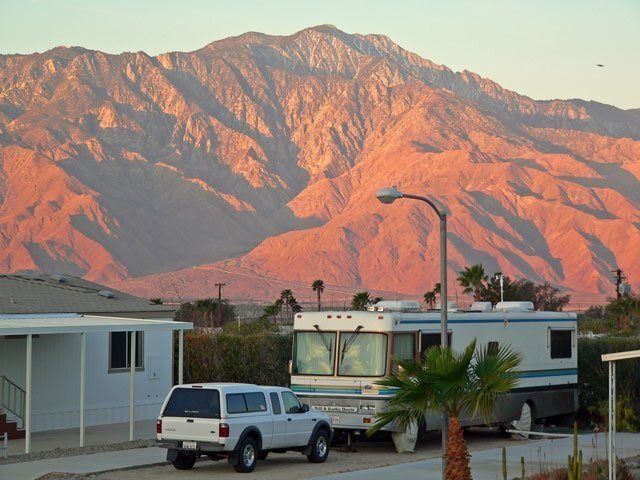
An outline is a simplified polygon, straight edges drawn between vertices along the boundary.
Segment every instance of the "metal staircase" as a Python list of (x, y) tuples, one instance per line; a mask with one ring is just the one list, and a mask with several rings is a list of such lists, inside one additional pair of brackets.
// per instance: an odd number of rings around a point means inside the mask
[(0, 439), (6, 433), (9, 440), (24, 438), (25, 432), (23, 428), (24, 424), (25, 402), (25, 391), (5, 376), (0, 376)]

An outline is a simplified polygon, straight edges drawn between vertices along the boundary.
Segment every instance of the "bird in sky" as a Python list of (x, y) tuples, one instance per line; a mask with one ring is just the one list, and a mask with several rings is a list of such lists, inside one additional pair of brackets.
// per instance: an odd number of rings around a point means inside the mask
[(601, 67), (601, 68), (605, 66), (604, 64), (597, 64), (596, 63), (597, 67)]

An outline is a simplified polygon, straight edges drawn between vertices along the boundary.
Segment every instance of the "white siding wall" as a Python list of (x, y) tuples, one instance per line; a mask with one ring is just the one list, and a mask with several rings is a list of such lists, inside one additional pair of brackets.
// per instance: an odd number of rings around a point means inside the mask
[[(79, 394), (80, 336), (76, 334), (61, 335), (43, 335), (33, 340), (32, 421), (32, 432), (79, 427)], [(129, 372), (108, 373), (109, 333), (89, 333), (87, 337), (85, 425), (96, 425), (129, 421)], [(135, 388), (136, 420), (155, 418), (172, 383), (172, 332), (145, 332), (144, 360), (145, 370), (135, 373)], [(0, 373), (24, 389), (25, 382), (25, 339), (0, 339)], [(158, 377), (150, 378), (150, 358)]]

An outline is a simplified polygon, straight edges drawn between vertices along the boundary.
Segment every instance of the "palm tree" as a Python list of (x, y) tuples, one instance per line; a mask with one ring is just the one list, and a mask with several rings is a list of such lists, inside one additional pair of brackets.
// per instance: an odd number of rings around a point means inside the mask
[(460, 271), (457, 280), (464, 288), (463, 293), (467, 294), (472, 292), (473, 294), (474, 301), (480, 301), (482, 292), (485, 287), (485, 282), (488, 282), (488, 277), (485, 273), (484, 268), (481, 264), (477, 264), (470, 267), (465, 267), (463, 271)]
[(371, 303), (371, 299), (370, 292), (365, 291), (354, 293), (351, 304), (351, 310), (366, 310), (368, 305)]
[(197, 300), (194, 305), (195, 310), (201, 312), (203, 317), (203, 323), (205, 327), (209, 326), (212, 328), (214, 327), (214, 323), (213, 318), (217, 308), (217, 300), (211, 298), (207, 298), (202, 300)]
[(433, 291), (429, 291), (424, 294), (423, 298), (429, 309), (434, 309), (436, 302), (436, 293)]
[(266, 317), (270, 317), (273, 319), (273, 323), (277, 325), (277, 316), (280, 311), (281, 307), (276, 303), (268, 305), (263, 309), (264, 311), (264, 316)]
[(280, 298), (281, 304), (284, 308), (286, 312), (286, 318), (289, 319), (290, 315), (289, 315), (291, 299), (293, 296), (292, 290), (288, 289), (286, 289), (281, 291)]
[(386, 411), (376, 414), (376, 421), (367, 433), (372, 434), (393, 421), (402, 432), (411, 425), (422, 424), (427, 410), (442, 410), (449, 416), (445, 480), (471, 480), (469, 465), (469, 455), (460, 423), (460, 415), (464, 413), (489, 419), (497, 399), (515, 387), (518, 380), (518, 368), (523, 357), (509, 348), (500, 346), (497, 350), (486, 347), (477, 350), (475, 340), (462, 352), (456, 352), (450, 348), (435, 347), (427, 350), (422, 361), (406, 360), (397, 362), (401, 368), (382, 379), (378, 384), (396, 389), (396, 393), (388, 402)]
[(313, 282), (311, 287), (313, 291), (317, 292), (318, 311), (321, 311), (321, 295), (324, 291), (324, 284), (323, 280), (319, 279)]

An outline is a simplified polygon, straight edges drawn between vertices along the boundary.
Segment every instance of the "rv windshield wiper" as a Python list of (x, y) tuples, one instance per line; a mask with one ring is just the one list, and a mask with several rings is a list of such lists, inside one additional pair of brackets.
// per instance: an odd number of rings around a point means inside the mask
[(331, 352), (332, 350), (331, 342), (327, 341), (323, 331), (321, 330), (320, 329), (318, 325), (317, 324), (313, 326), (317, 331), (327, 351)]
[(352, 345), (359, 334), (361, 329), (364, 327), (360, 325), (356, 329), (349, 339), (345, 343), (342, 349), (341, 356), (341, 360), (339, 361), (343, 362), (346, 354)]

